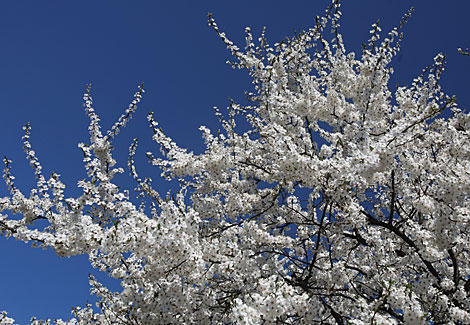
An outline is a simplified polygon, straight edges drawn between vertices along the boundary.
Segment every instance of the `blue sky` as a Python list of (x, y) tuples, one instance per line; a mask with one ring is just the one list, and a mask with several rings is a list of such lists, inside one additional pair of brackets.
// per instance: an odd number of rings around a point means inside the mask
[[(250, 80), (244, 71), (234, 70), (224, 62), (231, 57), (224, 45), (207, 24), (207, 13), (211, 11), (219, 26), (233, 40), (243, 46), (244, 27), (249, 25), (256, 36), (266, 25), (268, 39), (273, 43), (313, 25), (315, 16), (324, 12), (330, 0), (302, 1), (253, 0), (227, 1), (57, 1), (30, 1), (0, 1), (0, 111), (0, 155), (13, 159), (13, 172), (17, 178), (17, 183), (27, 194), (35, 180), (22, 151), (22, 127), (28, 120), (32, 127), (32, 143), (47, 175), (55, 171), (69, 187), (66, 193), (73, 195), (75, 183), (85, 175), (77, 143), (88, 141), (87, 118), (83, 111), (82, 97), (86, 84), (91, 83), (95, 106), (102, 119), (102, 125), (105, 130), (115, 121), (127, 106), (139, 84), (145, 82), (146, 94), (137, 114), (115, 142), (117, 162), (125, 167), (128, 147), (135, 136), (142, 140), (138, 154), (143, 156), (145, 151), (159, 151), (150, 141), (151, 134), (144, 116), (153, 110), (162, 127), (181, 145), (200, 153), (203, 144), (198, 127), (203, 124), (217, 130), (217, 121), (212, 112), (212, 106), (226, 107), (230, 98), (241, 101), (245, 90), (250, 89)], [(412, 5), (416, 11), (407, 25), (401, 51), (395, 62), (395, 81), (402, 85), (407, 84), (441, 51), (447, 55), (447, 70), (444, 75), (443, 86), (449, 95), (455, 94), (461, 107), (469, 107), (470, 95), (468, 90), (470, 66), (470, 58), (456, 54), (457, 47), (470, 47), (468, 16), (470, 2), (453, 0), (444, 1), (432, 0), (409, 1), (345, 0), (342, 7), (341, 33), (349, 50), (358, 51), (369, 35), (369, 28), (379, 17), (384, 33), (398, 24), (402, 16)], [(59, 260), (53, 252), (34, 249), (23, 243), (0, 238), (0, 310), (6, 310), (21, 324), (28, 323), (31, 316), (68, 318), (72, 307), (84, 304), (89, 297), (88, 274), (91, 270), (85, 256)], [(144, 159), (139, 159), (138, 165), (145, 176), (153, 176), (162, 192), (166, 192), (168, 184), (158, 180), (159, 171), (148, 167)], [(6, 186), (0, 184), (0, 196), (8, 195)], [(123, 176), (122, 181), (131, 188), (132, 184)]]

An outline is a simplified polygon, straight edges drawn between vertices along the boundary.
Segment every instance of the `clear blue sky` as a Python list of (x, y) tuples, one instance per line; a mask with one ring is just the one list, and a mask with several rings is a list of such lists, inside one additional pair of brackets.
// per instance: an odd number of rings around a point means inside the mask
[[(245, 72), (231, 69), (225, 62), (230, 56), (224, 45), (207, 24), (207, 13), (212, 12), (221, 29), (233, 40), (243, 46), (244, 27), (249, 25), (256, 36), (266, 24), (268, 39), (273, 43), (313, 25), (314, 17), (324, 12), (330, 0), (302, 1), (253, 0), (227, 1), (89, 1), (30, 1), (18, 0), (0, 2), (0, 111), (0, 155), (13, 159), (13, 171), (21, 188), (27, 193), (35, 180), (22, 151), (22, 126), (29, 120), (32, 126), (32, 143), (48, 176), (53, 170), (62, 175), (63, 181), (70, 186), (67, 193), (73, 195), (75, 182), (85, 176), (77, 143), (88, 141), (87, 120), (82, 107), (82, 96), (86, 83), (92, 83), (95, 106), (102, 119), (103, 128), (108, 128), (127, 106), (139, 83), (145, 82), (146, 94), (137, 114), (115, 142), (117, 161), (125, 167), (128, 147), (134, 136), (141, 139), (139, 155), (143, 156), (145, 151), (159, 151), (150, 141), (151, 133), (144, 118), (148, 111), (153, 111), (163, 128), (180, 144), (198, 152), (203, 147), (198, 128), (201, 124), (217, 129), (217, 123), (212, 113), (212, 106), (226, 107), (229, 98), (244, 100), (243, 90), (250, 89), (250, 81)], [(344, 0), (341, 32), (349, 50), (359, 51), (361, 44), (367, 40), (370, 25), (380, 18), (383, 31), (387, 32), (400, 21), (403, 14), (413, 5), (416, 10), (406, 27), (402, 50), (395, 62), (395, 81), (406, 85), (442, 50), (447, 56), (447, 70), (442, 84), (449, 95), (455, 94), (462, 107), (470, 107), (469, 81), (470, 59), (457, 54), (456, 47), (470, 47), (468, 15), (470, 2), (453, 0), (396, 1), (392, 0)], [(91, 270), (85, 257), (59, 259), (53, 252), (35, 249), (16, 241), (1, 238), (0, 243), (0, 310), (6, 310), (21, 324), (27, 324), (31, 316), (68, 318), (72, 307), (84, 304), (89, 297), (88, 274)], [(137, 162), (145, 175), (158, 179), (159, 171), (148, 168), (143, 158)], [(159, 180), (156, 184), (165, 192), (169, 185)], [(0, 196), (7, 195), (6, 186), (0, 184)]]

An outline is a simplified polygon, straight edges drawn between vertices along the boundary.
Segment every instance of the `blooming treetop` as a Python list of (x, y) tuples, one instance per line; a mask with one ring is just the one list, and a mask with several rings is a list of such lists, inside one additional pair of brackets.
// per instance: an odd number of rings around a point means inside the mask
[[(339, 1), (335, 1), (314, 27), (270, 47), (263, 33), (256, 43), (248, 27), (244, 51), (232, 43), (209, 15), (209, 23), (235, 57), (234, 67), (247, 69), (255, 84), (247, 105), (231, 103), (227, 116), (216, 110), (223, 129), (217, 136), (205, 127), (200, 127), (207, 147), (199, 156), (178, 146), (159, 127), (152, 114), (147, 117), (162, 154), (147, 153), (148, 159), (162, 170), (163, 177), (179, 181), (180, 190), (173, 196), (161, 196), (148, 178), (141, 178), (133, 164), (138, 140), (131, 145), (128, 166), (147, 205), (136, 206), (128, 193), (115, 184), (112, 177), (123, 172), (111, 155), (113, 139), (130, 119), (145, 90), (140, 87), (128, 109), (107, 133), (102, 133), (88, 87), (83, 99), (89, 119), (90, 144), (79, 144), (88, 178), (77, 183), (83, 194), (77, 197), (64, 197), (64, 185), (56, 173), (47, 179), (30, 144), (30, 125), (25, 125), (24, 150), (37, 178), (37, 186), (28, 196), (15, 186), (10, 160), (5, 158), (4, 178), (11, 195), (0, 200), (0, 227), (3, 235), (54, 249), (59, 256), (88, 254), (92, 266), (121, 281), (122, 291), (113, 292), (90, 276), (91, 291), (99, 297), (98, 311), (90, 305), (74, 309), (74, 318), (67, 321), (56, 320), (56, 324), (237, 324), (454, 324), (470, 324), (470, 116), (457, 106), (454, 98), (444, 94), (438, 84), (445, 64), (442, 53), (409, 86), (390, 89), (391, 61), (399, 50), (402, 26), (411, 12), (382, 40), (379, 24), (372, 25), (371, 36), (359, 57), (346, 50), (339, 32)], [(249, 128), (242, 133), (236, 124), (242, 117)], [(14, 322), (4, 313), (0, 315), (2, 325)], [(43, 218), (49, 225), (42, 229), (34, 225)], [(324, 31), (328, 25), (334, 31), (330, 40)]]

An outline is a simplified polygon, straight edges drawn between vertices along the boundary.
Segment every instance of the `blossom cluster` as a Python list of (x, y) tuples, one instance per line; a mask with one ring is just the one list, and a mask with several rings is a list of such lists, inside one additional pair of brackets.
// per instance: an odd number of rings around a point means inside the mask
[[(92, 266), (121, 281), (122, 291), (114, 292), (90, 276), (92, 291), (99, 299), (98, 310), (90, 305), (73, 309), (74, 318), (67, 321), (44, 320), (43, 324), (292, 324), (470, 324), (470, 115), (443, 92), (439, 84), (445, 59), (441, 53), (409, 86), (389, 87), (392, 60), (400, 50), (401, 29), (411, 13), (406, 14), (401, 23), (383, 38), (378, 22), (372, 26), (370, 38), (360, 55), (347, 51), (339, 31), (340, 1), (334, 0), (323, 18), (318, 16), (314, 27), (270, 47), (263, 32), (257, 43), (248, 27), (244, 51), (232, 43), (209, 15), (209, 23), (234, 56), (233, 68), (245, 68), (253, 79), (254, 89), (249, 95), (249, 106), (232, 102), (225, 114), (216, 109), (222, 128), (216, 135), (206, 127), (200, 127), (207, 148), (199, 155), (177, 145), (159, 126), (150, 113), (148, 120), (161, 153), (146, 152), (150, 162), (161, 170), (162, 176), (179, 184), (179, 192), (172, 196), (159, 193), (149, 178), (141, 178), (134, 165), (138, 140), (131, 144), (128, 167), (146, 204), (140, 206), (112, 180), (121, 172), (112, 156), (112, 140), (128, 122), (145, 92), (141, 85), (128, 109), (106, 134), (102, 134), (89, 87), (84, 96), (85, 110), (90, 119), (90, 144), (79, 144), (88, 178), (77, 183), (83, 194), (77, 197), (64, 197), (64, 185), (56, 173), (47, 180), (29, 142), (30, 126), (25, 126), (24, 149), (37, 178), (37, 187), (27, 196), (16, 187), (10, 161), (5, 158), (4, 178), (11, 194), (0, 200), (0, 228), (3, 235), (54, 249), (59, 256), (88, 254)], [(0, 318), (3, 325), (14, 322), (3, 313)], [(35, 226), (39, 218), (49, 224), (44, 229)], [(330, 40), (325, 28), (333, 29)], [(20, 213), (21, 219), (9, 217)]]

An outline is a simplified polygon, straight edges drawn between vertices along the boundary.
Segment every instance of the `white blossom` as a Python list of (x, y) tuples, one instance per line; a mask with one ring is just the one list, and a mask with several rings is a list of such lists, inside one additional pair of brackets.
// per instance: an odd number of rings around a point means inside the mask
[[(37, 179), (37, 187), (27, 195), (16, 187), (10, 159), (5, 158), (4, 178), (11, 195), (0, 199), (0, 233), (37, 246), (52, 248), (60, 257), (87, 253), (92, 266), (121, 281), (122, 290), (114, 292), (90, 276), (91, 292), (99, 298), (98, 311), (90, 305), (73, 308), (73, 320), (32, 320), (32, 324), (335, 324), (440, 324), (450, 321), (470, 324), (470, 176), (469, 115), (438, 85), (444, 68), (444, 56), (440, 53), (410, 86), (390, 87), (391, 61), (400, 49), (401, 29), (411, 13), (406, 14), (399, 26), (383, 37), (379, 23), (372, 25), (370, 37), (361, 55), (348, 52), (339, 33), (339, 0), (334, 2), (312, 28), (270, 47), (263, 31), (256, 44), (250, 27), (245, 30), (246, 42), (243, 50), (222, 33), (211, 16), (208, 21), (234, 57), (233, 67), (248, 70), (255, 88), (249, 95), (250, 104), (246, 106), (232, 102), (225, 113), (215, 108), (222, 129), (217, 133), (204, 126), (200, 128), (206, 149), (199, 155), (179, 146), (161, 129), (151, 113), (148, 118), (154, 141), (160, 145), (160, 153), (145, 152), (151, 164), (160, 168), (162, 176), (179, 184), (177, 193), (161, 193), (135, 167), (138, 140), (130, 145), (128, 166), (142, 204), (115, 183), (115, 175), (125, 172), (112, 157), (112, 141), (129, 121), (144, 93), (142, 84), (127, 110), (107, 132), (102, 132), (89, 87), (84, 94), (84, 109), (89, 118), (90, 143), (79, 143), (88, 177), (77, 182), (81, 195), (67, 198), (58, 173), (46, 178), (30, 141), (31, 125), (25, 125), (24, 150)], [(14, 320), (1, 313), (0, 324), (13, 324)], [(324, 30), (329, 26), (334, 30), (331, 38)]]

